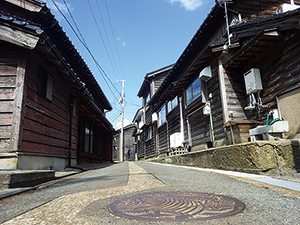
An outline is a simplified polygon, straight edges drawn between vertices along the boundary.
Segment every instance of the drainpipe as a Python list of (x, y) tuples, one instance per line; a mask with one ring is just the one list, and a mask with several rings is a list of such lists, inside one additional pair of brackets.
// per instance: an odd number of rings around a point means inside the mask
[(183, 116), (183, 112), (182, 108), (183, 110), (182, 103), (183, 105), (182, 101), (182, 97), (179, 97), (180, 114), (180, 125), (181, 139), (183, 143), (184, 141), (184, 129)]
[(71, 165), (71, 156), (72, 140), (72, 128), (73, 116), (73, 112), (74, 102), (75, 98), (71, 96), (70, 99), (69, 116), (69, 138), (68, 155), (68, 166), (70, 169)]

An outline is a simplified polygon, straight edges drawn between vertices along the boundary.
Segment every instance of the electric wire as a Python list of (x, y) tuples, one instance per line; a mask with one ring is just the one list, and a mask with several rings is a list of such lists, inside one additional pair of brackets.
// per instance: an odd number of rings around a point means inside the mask
[[(107, 75), (92, 53), (87, 45), (83, 36), (67, 4), (65, 0), (63, 0), (63, 1), (70, 16), (76, 28), (76, 31), (70, 22), (57, 5), (54, 0), (52, 0), (53, 5), (54, 5), (70, 27), (73, 32), (79, 41), (84, 47), (87, 51), (96, 65), (107, 86), (112, 94), (116, 100), (118, 100), (107, 81), (108, 80), (112, 86), (117, 92), (121, 97), (121, 92), (117, 89), (113, 83)], [(100, 30), (93, 11), (90, 4), (89, 0), (88, 0), (89, 6), (93, 15), (99, 34), (103, 40)], [(124, 98), (125, 105), (124, 108), (128, 105), (132, 105), (134, 106), (141, 107), (142, 106), (132, 103), (127, 102)], [(123, 70), (121, 62), (117, 48), (116, 41), (115, 43), (114, 41), (117, 52), (118, 57), (122, 72), (123, 72)], [(109, 15), (109, 20), (112, 32), (114, 36), (114, 33), (112, 27), (111, 21)], [(122, 114), (118, 113), (118, 115), (111, 121), (113, 122)], [(106, 1), (105, 1), (107, 13), (109, 14), (107, 5)], [(117, 107), (112, 107), (115, 109), (120, 112), (122, 110), (115, 108)], [(97, 0), (97, 6), (99, 7)], [(129, 100), (132, 102), (131, 98)]]
[[(51, 0), (52, 2), (59, 12), (63, 17), (66, 21), (80, 42), (85, 48), (88, 52), (91, 57), (96, 65), (99, 71), (102, 76), (110, 91), (116, 99), (118, 99), (117, 98), (112, 90), (108, 84), (107, 81), (108, 80), (116, 91), (121, 95), (120, 91), (118, 90), (117, 89), (107, 75), (101, 66), (95, 58), (94, 56), (88, 47), (85, 43), (84, 38), (82, 41), (81, 39), (70, 22), (59, 8), (55, 2), (54, 0)], [(69, 8), (67, 4), (64, 5), (68, 8)], [(105, 78), (106, 76), (107, 80)], [(70, 12), (69, 9), (68, 11)], [(65, 0), (64, 1), (65, 3)], [(76, 27), (76, 24), (75, 25)]]
[(97, 21), (94, 11), (91, 5), (90, 0), (87, 0), (89, 7), (93, 17), (95, 23), (97, 28), (98, 33), (100, 37), (104, 47), (109, 60), (111, 64), (115, 74), (119, 74), (119, 73), (116, 62), (113, 52), (111, 48), (111, 46), (107, 35), (106, 28), (105, 28), (102, 16), (100, 9), (99, 11), (98, 1), (96, 1), (98, 8), (99, 14), (104, 28), (104, 32), (106, 36), (106, 38), (108, 42), (108, 46), (110, 50), (112, 55), (113, 61), (112, 60), (107, 48), (102, 34), (101, 33), (98, 22)]
[[(120, 61), (120, 57), (119, 53), (115, 39), (116, 38), (113, 38), (117, 54), (118, 59), (120, 64), (121, 71), (124, 77), (124, 79), (126, 78), (124, 72), (121, 60)], [(113, 28), (111, 21), (111, 19), (107, 4), (107, 1), (105, 0), (104, 3), (105, 1), (106, 10), (108, 15), (109, 21), (110, 26), (113, 37), (115, 37), (115, 36)]]

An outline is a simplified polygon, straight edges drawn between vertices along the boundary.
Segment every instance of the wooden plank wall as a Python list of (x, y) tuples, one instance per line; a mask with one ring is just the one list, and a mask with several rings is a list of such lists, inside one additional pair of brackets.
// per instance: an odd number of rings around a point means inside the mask
[(0, 42), (0, 102), (0, 152), (4, 153), (9, 151), (10, 140), (11, 136), (12, 120), (14, 108), (15, 91), (17, 74), (18, 64), (18, 60), (19, 54), (13, 51), (14, 47), (3, 42)]
[[(299, 54), (300, 50), (300, 32), (296, 30), (294, 35), (286, 34), (285, 41), (276, 45), (276, 49), (272, 49), (270, 53), (270, 57), (261, 61), (258, 67), (261, 71), (261, 75), (263, 84), (262, 98), (263, 104), (267, 104), (271, 108), (277, 108), (276, 96), (294, 89), (300, 87), (300, 58)], [(261, 115), (261, 119), (263, 119), (265, 115)]]
[(159, 153), (162, 154), (167, 153), (169, 150), (169, 136), (168, 138), (169, 133), (167, 127), (167, 121), (166, 123), (162, 125), (159, 128), (158, 126), (158, 131), (159, 147)]
[(210, 142), (210, 133), (209, 116), (204, 116), (202, 110), (200, 110), (189, 116), (189, 122), (191, 126), (192, 144), (192, 146), (198, 146), (196, 145), (206, 144), (206, 142)]
[(101, 146), (100, 150), (101, 152), (101, 158), (105, 161), (112, 161), (112, 150), (111, 152), (112, 146), (112, 140), (113, 136), (112, 132), (109, 132), (101, 131), (101, 137), (100, 135), (101, 141)]
[(218, 75), (218, 63), (216, 59), (212, 64), (211, 69), (212, 67), (212, 77), (207, 83), (207, 92), (208, 94), (212, 93), (211, 106), (213, 122), (213, 126), (215, 131), (215, 140), (221, 140), (225, 138), (225, 134), (223, 126), (224, 126), (223, 113), (221, 98), (220, 87)]
[[(156, 156), (155, 155), (155, 150), (153, 134), (152, 132), (152, 138), (148, 140), (146, 138), (146, 130), (143, 130), (143, 138), (144, 145), (143, 147), (145, 148), (144, 153), (145, 155), (143, 156), (147, 158), (152, 157)], [(152, 127), (152, 115), (154, 111), (153, 110), (153, 106), (150, 106), (146, 112), (145, 117), (146, 121), (146, 125), (147, 124), (145, 128), (148, 129), (149, 126)], [(153, 128), (152, 131), (153, 133)]]
[(162, 73), (161, 73), (155, 76), (155, 78), (153, 78), (154, 86), (154, 92), (150, 92), (153, 93), (155, 93), (165, 78), (167, 74), (169, 71), (167, 71)]
[[(70, 98), (67, 85), (61, 79), (54, 69), (48, 66), (35, 52), (32, 51), (28, 59), (27, 74), (26, 84), (27, 84), (26, 106), (25, 110), (23, 134), (22, 151), (33, 153), (41, 153), (51, 155), (59, 155), (65, 157), (68, 155), (69, 135), (69, 106)], [(40, 65), (53, 76), (54, 82), (53, 101), (51, 102), (37, 95), (37, 82), (38, 66)], [(77, 126), (77, 118), (73, 118), (72, 131), (72, 156), (76, 157)]]
[[(171, 135), (176, 132), (180, 132), (180, 109), (179, 105), (177, 107), (173, 109), (170, 113), (167, 114), (168, 127), (169, 135)], [(179, 100), (178, 103), (179, 104)]]

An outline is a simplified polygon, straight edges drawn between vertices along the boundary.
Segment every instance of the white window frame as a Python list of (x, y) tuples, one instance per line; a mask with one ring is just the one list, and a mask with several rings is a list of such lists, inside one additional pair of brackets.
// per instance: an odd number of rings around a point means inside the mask
[[(198, 78), (196, 78), (186, 89), (185, 91), (186, 103), (187, 106), (191, 105), (195, 100), (201, 97), (201, 80)], [(195, 92), (195, 88), (196, 88), (199, 81), (199, 91), (198, 89), (196, 93), (193, 93)], [(188, 95), (189, 91), (191, 94), (191, 98), (188, 98), (189, 96), (188, 97), (189, 93)]]
[(159, 120), (159, 126), (160, 126), (166, 123), (167, 108), (165, 103), (160, 109), (158, 112)]
[(176, 96), (174, 99), (168, 102), (168, 113), (170, 113), (174, 108), (178, 106), (178, 99)]

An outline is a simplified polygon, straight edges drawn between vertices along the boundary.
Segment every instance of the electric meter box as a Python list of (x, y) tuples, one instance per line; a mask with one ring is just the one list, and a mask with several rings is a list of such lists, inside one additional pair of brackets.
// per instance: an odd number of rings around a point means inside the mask
[(244, 76), (245, 83), (246, 89), (246, 93), (249, 95), (253, 93), (256, 93), (263, 89), (262, 84), (260, 72), (261, 71), (257, 68), (252, 68), (252, 69), (245, 73)]

